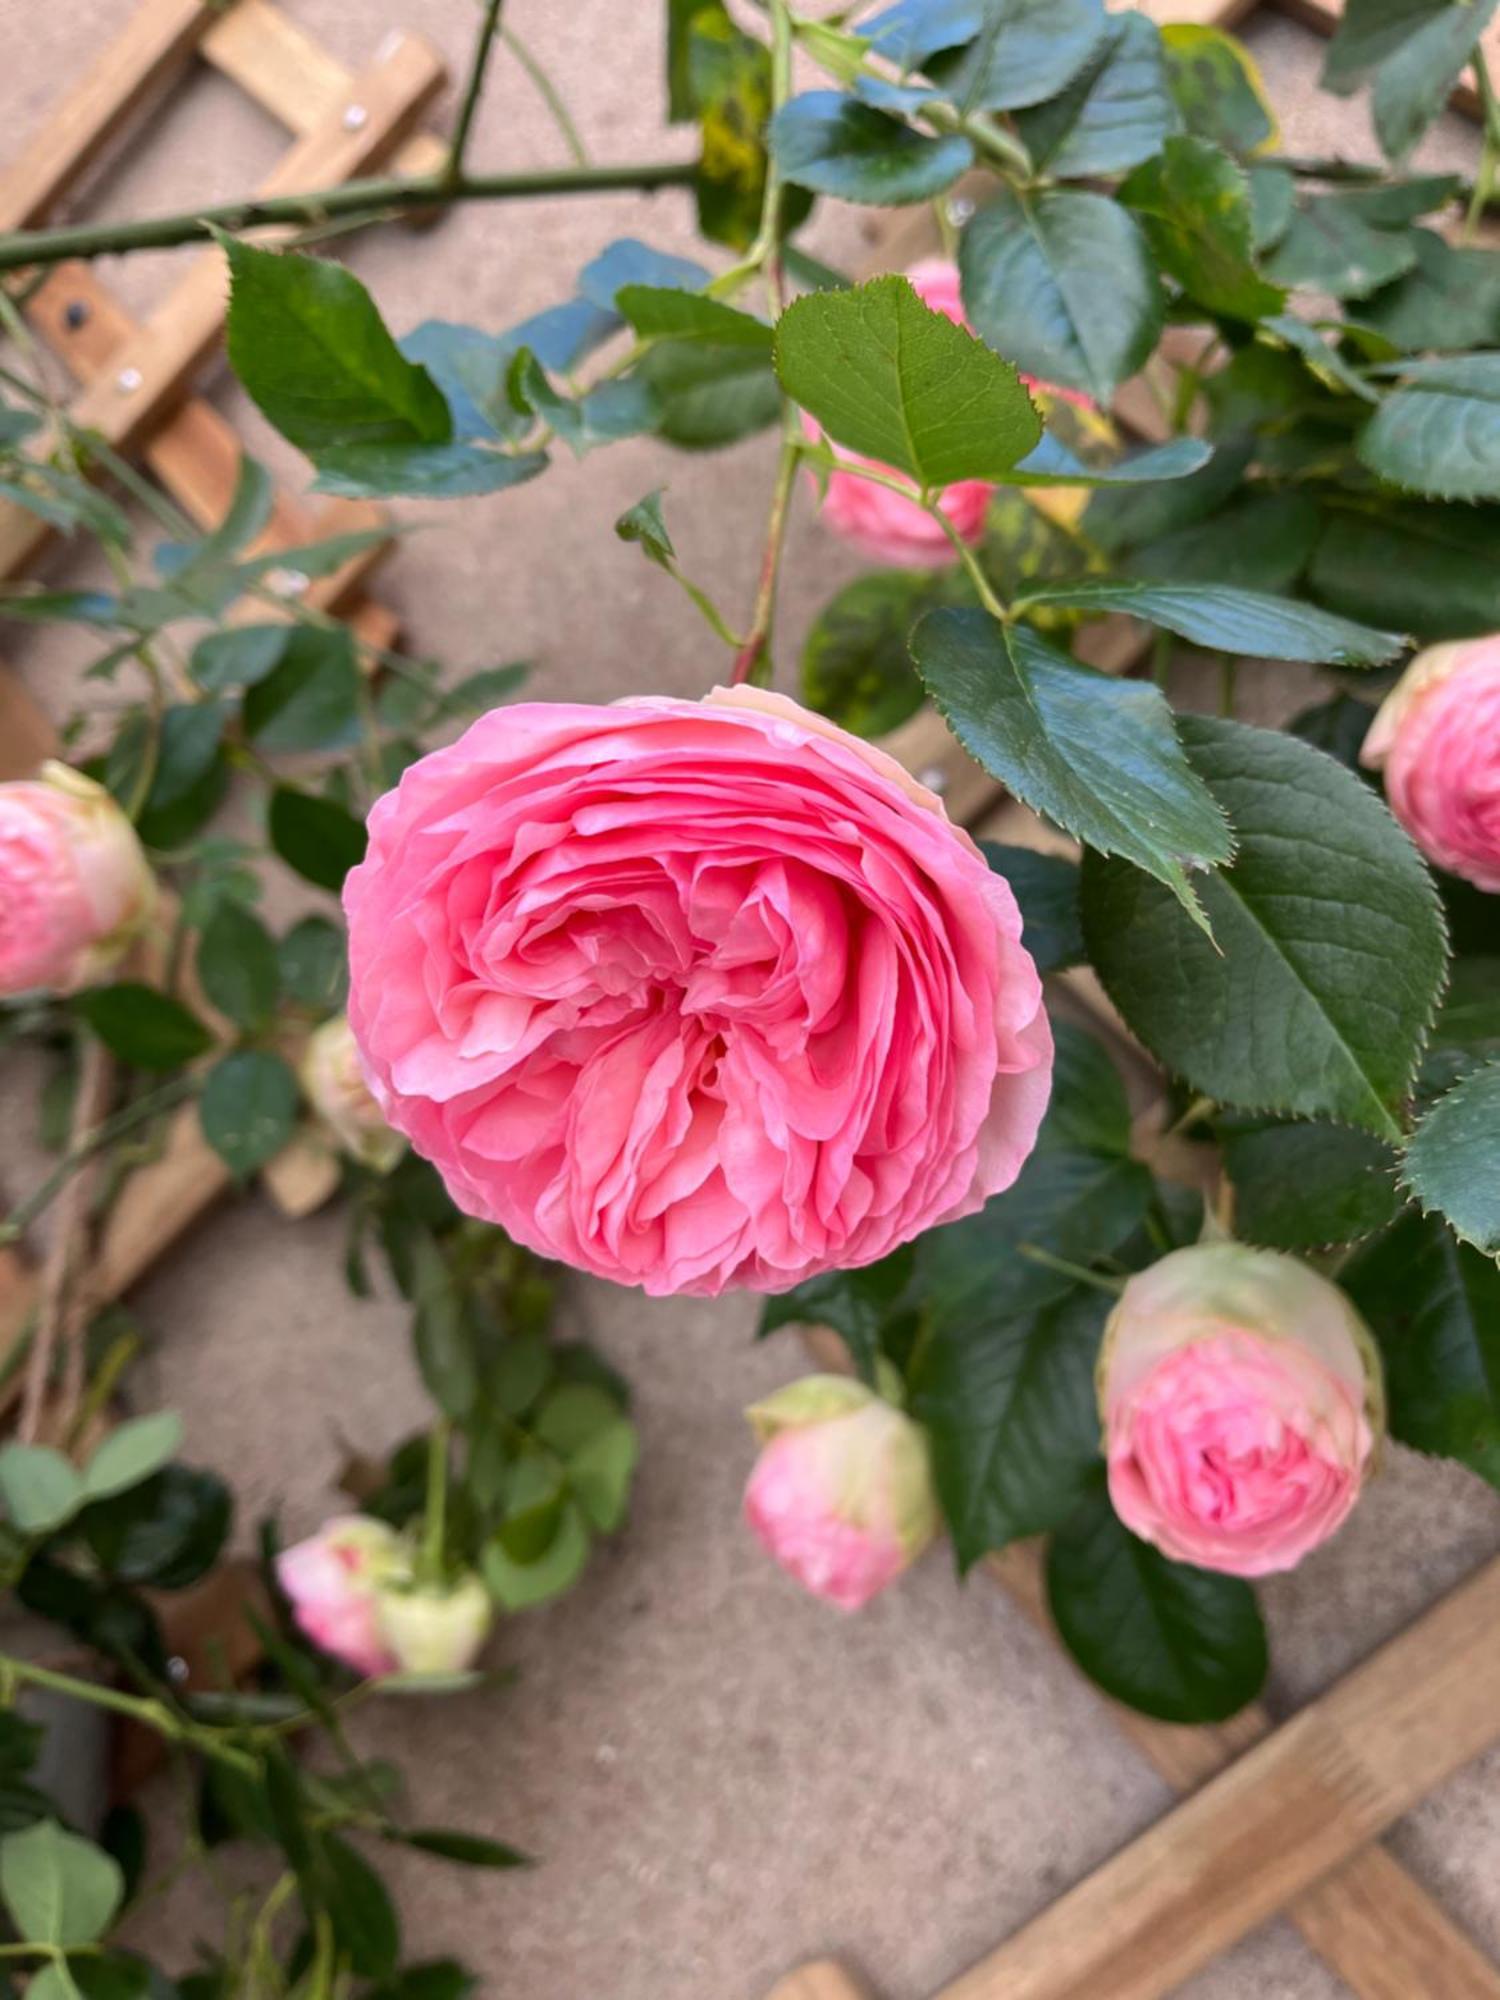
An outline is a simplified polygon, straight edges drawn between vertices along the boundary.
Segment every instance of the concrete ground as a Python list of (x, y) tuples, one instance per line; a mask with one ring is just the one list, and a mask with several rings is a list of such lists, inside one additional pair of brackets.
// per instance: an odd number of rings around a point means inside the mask
[[(847, 1620), (807, 1600), (754, 1550), (736, 1515), (752, 1452), (740, 1408), (804, 1365), (791, 1339), (752, 1347), (753, 1301), (658, 1303), (580, 1282), (569, 1309), (636, 1382), (644, 1455), (632, 1520), (570, 1599), (505, 1625), (494, 1654), (519, 1670), (513, 1690), (444, 1704), (391, 1706), (372, 1732), (409, 1773), (417, 1818), (494, 1829), (542, 1858), (532, 1874), (492, 1878), (416, 1861), (397, 1870), (411, 1955), (456, 1952), (482, 1971), (482, 1992), (515, 2000), (759, 2000), (780, 1973), (815, 1953), (837, 1952), (892, 2000), (921, 2000), (1158, 1815), (1168, 1798), (1093, 1694), (984, 1580), (960, 1589), (941, 1552), (861, 1617)], [(381, 580), (416, 645), (463, 671), (526, 655), (539, 663), (536, 691), (570, 699), (702, 690), (725, 660), (671, 584), (609, 533), (618, 512), (661, 482), (684, 567), (738, 607), (752, 589), (771, 464), (767, 442), (701, 460), (634, 443), (555, 469), (525, 493), (434, 510)], [(203, 1225), (135, 1300), (157, 1341), (141, 1391), (185, 1411), (190, 1455), (221, 1467), (240, 1491), (246, 1524), (272, 1506), (295, 1536), (329, 1510), (341, 1436), (378, 1447), (421, 1416), (398, 1309), (352, 1301), (342, 1287), (336, 1213), (289, 1228), (253, 1199)], [(1266, 1592), (1277, 1657), (1270, 1699), (1282, 1712), (1308, 1697), (1500, 1546), (1500, 1501), (1473, 1478), (1400, 1451), (1336, 1544)], [(348, 254), (398, 329), (434, 314), (500, 327), (568, 294), (576, 268), (614, 236), (633, 232), (671, 250), (694, 247), (689, 199), (670, 194), (465, 210), (422, 237), (395, 230), (353, 243)], [(506, 13), (555, 72), (596, 155), (613, 160), (683, 154), (688, 138), (663, 131), (658, 0), (516, 0)], [(216, 79), (204, 78), (156, 119), (150, 139), (103, 175), (91, 211), (146, 213), (241, 192), (280, 150), (273, 126)], [(1391, 1836), (1401, 1856), (1490, 1950), (1500, 1957), (1500, 1756), (1443, 1786)], [(0, 0), (0, 131), (8, 154), (63, 84), (129, 16), (134, 0)], [(352, 66), (395, 24), (425, 33), (461, 68), (474, 24), (470, 0), (285, 0), (293, 13)], [(1367, 149), (1359, 113), (1312, 95), (1316, 40), (1273, 18), (1250, 26), (1292, 149)], [(1340, 1984), (1278, 1923), (1185, 1987), (1196, 2000), (1332, 2000)], [(495, 166), (561, 161), (561, 147), (526, 77), (499, 57), (474, 156)], [(798, 499), (778, 647), (785, 682), (810, 614), (855, 568)], [(65, 644), (8, 628), (3, 643), (46, 699), (64, 705), (78, 657)], [(869, 258), (881, 217), (829, 205), (811, 241), (848, 267)], [(135, 303), (159, 293), (172, 258), (157, 254), (104, 271)], [(185, 1897), (171, 1908), (157, 1940), (183, 1958), (204, 1913)], [(297, 471), (230, 385), (214, 392), (269, 459)], [(1473, 151), (1460, 127), (1433, 143), (1433, 160)], [(7, 1139), (6, 1178), (25, 1179), (21, 1146)], [(12, 1070), (4, 1107), (18, 1112), (25, 1078)]]

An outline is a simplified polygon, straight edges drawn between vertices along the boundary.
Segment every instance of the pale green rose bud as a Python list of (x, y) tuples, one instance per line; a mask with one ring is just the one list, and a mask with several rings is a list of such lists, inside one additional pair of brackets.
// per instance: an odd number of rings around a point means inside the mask
[(340, 1149), (378, 1173), (390, 1173), (405, 1151), (405, 1140), (388, 1126), (366, 1082), (347, 1016), (340, 1015), (321, 1024), (309, 1037), (299, 1068), (300, 1081), (309, 1103), (332, 1134)]
[(478, 1576), (469, 1571), (449, 1589), (385, 1586), (377, 1592), (376, 1621), (381, 1640), (401, 1672), (425, 1674), (460, 1672), (473, 1664), (489, 1633), (493, 1619), (492, 1600)]

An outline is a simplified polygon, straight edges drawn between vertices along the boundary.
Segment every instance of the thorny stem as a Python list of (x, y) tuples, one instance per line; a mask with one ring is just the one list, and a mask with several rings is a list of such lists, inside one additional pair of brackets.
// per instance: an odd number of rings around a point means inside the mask
[(441, 177), (445, 188), (461, 184), (464, 160), (483, 89), (485, 76), (499, 26), (499, 18), (503, 0), (485, 0), (484, 9), (448, 156)]

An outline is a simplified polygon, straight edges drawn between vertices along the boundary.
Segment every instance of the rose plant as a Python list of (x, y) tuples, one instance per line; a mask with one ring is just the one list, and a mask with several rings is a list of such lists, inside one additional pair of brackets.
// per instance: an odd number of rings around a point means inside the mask
[[(0, 271), (228, 227), (230, 358), (245, 388), (332, 494), (432, 501), (524, 489), (552, 459), (643, 434), (686, 452), (775, 431), (761, 574), (743, 616), (682, 570), (661, 488), (616, 525), (704, 616), (704, 699), (555, 704), (508, 665), (452, 682), (432, 663), (375, 650), (267, 580), (267, 477), (247, 459), (228, 519), (205, 536), (14, 370), (0, 415), (8, 492), (111, 546), (114, 591), (6, 590), (0, 613), (100, 632), (99, 676), (141, 676), (106, 733), (83, 716), (68, 737), (78, 769), (0, 787), (0, 975), (10, 1028), (52, 1052), (51, 1126), (76, 1077), (105, 1090), (8, 1236), (187, 1102), (239, 1180), (307, 1139), (340, 1155), (356, 1291), (374, 1243), (406, 1299), (435, 1421), (384, 1464), (348, 1470), (358, 1514), (269, 1557), (271, 1723), (235, 1708), (229, 1750), (295, 1865), (283, 1749), (342, 1671), (464, 1670), (491, 1622), (565, 1588), (624, 1511), (635, 1450), (623, 1386), (596, 1357), (548, 1337), (559, 1264), (659, 1293), (764, 1292), (762, 1331), (815, 1322), (841, 1336), (852, 1376), (801, 1380), (759, 1406), (745, 1514), (773, 1556), (813, 1593), (850, 1608), (889, 1586), (945, 1526), (958, 1565), (1039, 1534), (1059, 1633), (1116, 1697), (1178, 1722), (1223, 1718), (1255, 1695), (1267, 1663), (1252, 1578), (1316, 1557), (1395, 1444), (1453, 1457), (1500, 1485), (1500, 580), (1500, 256), (1475, 241), (1500, 163), (1494, 117), (1474, 183), (1405, 165), (1477, 45), (1483, 10), (1441, 6), (1442, 33), (1350, 0), (1327, 58), (1331, 89), (1372, 88), (1383, 163), (1286, 157), (1250, 58), (1228, 35), (1057, 0), (1038, 42), (1020, 0), (912, 0), (822, 14), (774, 0), (747, 26), (720, 0), (668, 0), (668, 116), (702, 131), (696, 166), (640, 168), (641, 185), (692, 187), (708, 262), (623, 238), (581, 269), (573, 296), (508, 329), (431, 320), (398, 336), (340, 263), (255, 241), (255, 225), (372, 221), (400, 207), (556, 190), (546, 177), (474, 175), (465, 150), (499, 7), (487, 6), (446, 173), (239, 208), (0, 240)], [(104, 1614), (128, 1580), (102, 1527), (83, 1563), (44, 1493), (90, 1473), (84, 1442), (116, 1376), (52, 1302), (33, 1331), (34, 1406), (61, 1397), (57, 1463), (0, 1457), (20, 1594), (150, 1681), (150, 1720), (206, 1756), (207, 1719)], [(923, 705), (1071, 851), (977, 842), (875, 742)], [(932, 205), (936, 256), (858, 284), (807, 254), (798, 234), (814, 200)], [(877, 567), (825, 607), (794, 670), (776, 633), (777, 578), (799, 488)], [(327, 1858), (291, 1872), (327, 1978), (379, 1976)], [(1107, 1043), (1076, 1022), (1081, 967), (1157, 1066), (1161, 1105), (1143, 1121)], [(266, 863), (343, 902), (349, 948), (331, 902), (275, 937), (255, 908)], [(1275, 730), (1239, 718), (1240, 687), (1289, 670), (1322, 679)], [(128, 484), (168, 537), (145, 571), (117, 509), (79, 473)], [(1149, 675), (1086, 665), (1105, 618), (1148, 628)], [(214, 817), (232, 785), (256, 800), (261, 839), (227, 839)], [(359, 544), (346, 538), (276, 556), (302, 577), (334, 570)], [(1205, 714), (1179, 643), (1219, 660), (1217, 713)], [(582, 168), (569, 186), (617, 185), (635, 170)]]

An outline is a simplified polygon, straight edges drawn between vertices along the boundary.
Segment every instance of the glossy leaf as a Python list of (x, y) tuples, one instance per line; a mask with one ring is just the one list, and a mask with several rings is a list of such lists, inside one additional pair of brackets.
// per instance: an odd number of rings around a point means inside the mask
[(1050, 431), (1027, 456), (1003, 476), (1003, 484), (1018, 486), (1061, 486), (1095, 488), (1128, 488), (1187, 479), (1203, 470), (1214, 456), (1213, 447), (1200, 439), (1182, 438), (1131, 453), (1107, 463), (1080, 460)]
[(1500, 1256), (1500, 1064), (1492, 1063), (1473, 1071), (1437, 1101), (1419, 1124), (1408, 1145), (1404, 1162), (1404, 1181), (1426, 1210), (1440, 1212), (1461, 1238), (1492, 1257)]
[(245, 732), (266, 753), (348, 748), (360, 739), (359, 705), (361, 678), (352, 635), (347, 627), (292, 626), (274, 667), (247, 689), (241, 710)]
[(973, 144), (959, 133), (933, 137), (840, 92), (820, 89), (794, 98), (777, 113), (770, 128), (770, 145), (784, 178), (814, 191), (856, 203), (895, 205), (935, 198), (974, 164)]
[(280, 857), (299, 874), (316, 885), (333, 891), (341, 888), (346, 872), (363, 858), (367, 839), (365, 827), (334, 801), (282, 786), (272, 794), (268, 816), (268, 829), (272, 846)]
[(199, 981), (209, 1002), (238, 1026), (252, 1030), (273, 1013), (281, 984), (276, 946), (258, 917), (240, 902), (227, 899), (218, 904), (199, 938), (196, 962)]
[(1159, 155), (1136, 169), (1119, 190), (1120, 199), (1137, 213), (1160, 263), (1190, 297), (1215, 314), (1252, 322), (1281, 310), (1283, 292), (1257, 275), (1254, 263), (1254, 220), (1245, 173), (1217, 147), (1192, 135), (1168, 138)]
[(1082, 962), (1084, 951), (1079, 908), (1079, 864), (1062, 856), (987, 840), (980, 845), (992, 869), (1007, 881), (1020, 907), (1023, 921), (1023, 943), (1042, 974)]
[[(1050, 100), (1076, 76), (1102, 41), (1107, 26), (1101, 0), (972, 0), (967, 6), (939, 0), (939, 6), (926, 8), (927, 15), (961, 14), (974, 23), (960, 38), (967, 46), (921, 64), (962, 112), (1013, 110)], [(882, 53), (892, 54), (898, 39), (891, 26), (893, 18), (923, 12), (920, 0), (912, 7), (897, 7), (860, 28)]]
[(144, 984), (128, 981), (92, 989), (74, 998), (73, 1007), (114, 1054), (131, 1067), (150, 1070), (171, 1070), (204, 1052), (212, 1043), (208, 1029), (182, 1004)]
[(237, 1179), (244, 1179), (284, 1147), (294, 1135), (298, 1108), (298, 1091), (295, 1077), (284, 1059), (266, 1050), (241, 1050), (222, 1059), (206, 1076), (199, 1102), (200, 1123), (205, 1137)]
[(1500, 346), (1500, 255), (1491, 249), (1450, 245), (1430, 230), (1416, 228), (1405, 237), (1414, 258), (1405, 275), (1361, 302), (1359, 319), (1408, 352)]
[(383, 1882), (367, 1861), (339, 1835), (325, 1830), (318, 1836), (315, 1851), (314, 1878), (318, 1900), (327, 1911), (337, 1940), (347, 1953), (353, 1970), (366, 1977), (383, 1978), (394, 1974), (400, 1956), (401, 1932), (395, 1907)]
[(1335, 194), (1312, 197), (1300, 207), (1265, 265), (1267, 275), (1279, 285), (1314, 289), (1340, 299), (1364, 299), (1412, 269), (1418, 260), (1414, 241), (1404, 233), (1372, 227), (1355, 205)]
[(1030, 593), (1027, 605), (1054, 605), (1082, 611), (1125, 612), (1169, 629), (1195, 644), (1238, 654), (1360, 667), (1378, 665), (1395, 657), (1407, 643), (1401, 634), (1378, 631), (1303, 603), (1249, 590), (1220, 585), (1088, 580)]
[(871, 1265), (852, 1270), (820, 1274), (784, 1292), (767, 1297), (762, 1305), (757, 1337), (763, 1338), (785, 1326), (809, 1323), (830, 1327), (842, 1337), (864, 1380), (872, 1379), (884, 1332), (903, 1309), (912, 1271), (913, 1253), (909, 1244)]
[(1500, 499), (1500, 354), (1487, 353), (1408, 363), (1404, 381), (1389, 394), (1361, 433), (1357, 448), (1364, 465), (1399, 487), (1441, 498), (1471, 500)]
[(610, 244), (583, 268), (578, 277), (578, 292), (585, 301), (599, 310), (617, 310), (617, 294), (625, 285), (698, 291), (706, 282), (710, 273), (697, 261), (657, 250), (635, 238), (620, 238)]
[(317, 491), (353, 498), (400, 496), (439, 499), (471, 497), (499, 492), (526, 482), (545, 471), (548, 461), (544, 452), (510, 454), (460, 442), (431, 445), (368, 443), (330, 447), (316, 454)]
[(617, 293), (617, 308), (641, 339), (707, 340), (719, 346), (743, 347), (769, 354), (773, 344), (773, 330), (767, 322), (714, 298), (676, 288), (626, 284)]
[(1457, 504), (1444, 505), (1405, 501), (1376, 513), (1339, 507), (1328, 512), (1307, 573), (1307, 588), (1332, 609), (1412, 632), (1423, 641), (1478, 635), (1500, 628), (1500, 509)]
[(1300, 1251), (1351, 1244), (1391, 1223), (1404, 1203), (1396, 1182), (1397, 1156), (1388, 1143), (1365, 1132), (1326, 1122), (1249, 1122), (1220, 1134), (1226, 1171), (1234, 1191), (1234, 1232), (1246, 1242), (1277, 1249)]
[(1161, 31), (1146, 15), (1129, 11), (1110, 20), (1104, 38), (1082, 70), (1059, 96), (1017, 115), (1017, 130), (1036, 167), (1057, 178), (1086, 178), (1123, 172), (1153, 156), (1177, 125), (1178, 116), (1169, 88)]

